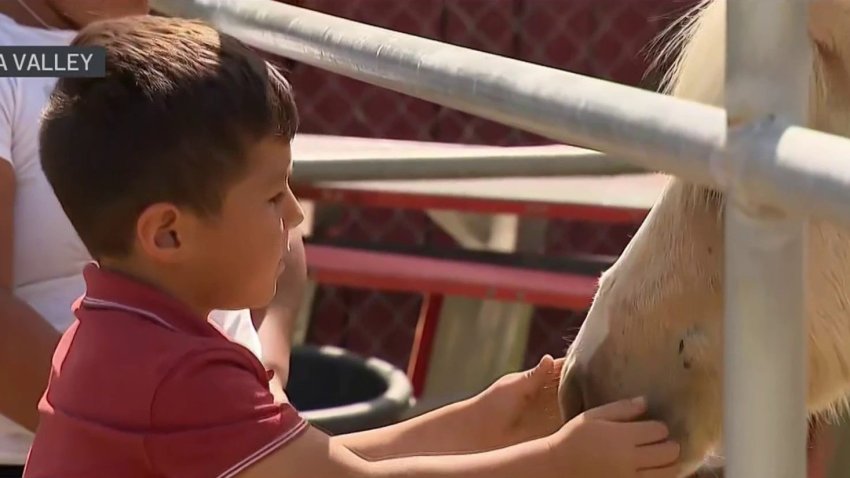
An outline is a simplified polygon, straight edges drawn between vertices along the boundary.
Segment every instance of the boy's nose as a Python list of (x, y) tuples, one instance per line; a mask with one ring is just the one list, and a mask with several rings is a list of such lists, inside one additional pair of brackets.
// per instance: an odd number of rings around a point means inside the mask
[(284, 207), (284, 214), (283, 221), (287, 229), (295, 229), (302, 223), (305, 217), (305, 214), (300, 204), (294, 195), (290, 190), (286, 207)]

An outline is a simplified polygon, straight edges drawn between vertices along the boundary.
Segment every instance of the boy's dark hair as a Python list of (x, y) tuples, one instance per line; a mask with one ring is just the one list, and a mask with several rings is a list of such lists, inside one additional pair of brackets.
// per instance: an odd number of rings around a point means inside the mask
[(105, 47), (106, 53), (106, 76), (101, 78), (60, 78), (46, 108), (40, 134), (41, 159), (44, 172), (71, 223), (94, 258), (124, 256), (130, 251), (137, 218), (146, 207), (157, 202), (170, 202), (208, 217), (218, 213), (228, 187), (246, 171), (246, 149), (262, 138), (275, 134), (288, 143), (296, 133), (298, 117), (290, 85), (275, 69), (239, 41), (199, 21), (151, 16), (136, 16), (93, 23), (79, 32), (72, 45)]

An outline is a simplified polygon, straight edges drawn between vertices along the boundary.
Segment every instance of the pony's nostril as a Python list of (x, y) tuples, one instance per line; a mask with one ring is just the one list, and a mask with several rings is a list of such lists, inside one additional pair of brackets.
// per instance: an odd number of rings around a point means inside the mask
[(584, 395), (577, 372), (576, 367), (571, 367), (566, 370), (561, 379), (558, 390), (559, 404), (561, 415), (564, 422), (568, 421), (583, 412), (585, 409)]

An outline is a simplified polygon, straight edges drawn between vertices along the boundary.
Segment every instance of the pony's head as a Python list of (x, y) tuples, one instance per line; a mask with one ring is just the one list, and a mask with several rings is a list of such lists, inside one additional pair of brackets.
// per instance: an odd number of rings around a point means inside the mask
[[(693, 472), (720, 445), (722, 417), (723, 323), (723, 194), (673, 178), (618, 261), (601, 276), (597, 293), (584, 323), (568, 352), (559, 391), (562, 412), (566, 420), (582, 411), (614, 400), (640, 395), (648, 397), (650, 417), (665, 421), (681, 447), (681, 460), (687, 473)], [(815, 2), (809, 24), (815, 52), (812, 77), (809, 126), (841, 135), (850, 134), (850, 83), (847, 76), (850, 54), (850, 1)], [(718, 106), (723, 106), (725, 49), (725, 0), (706, 1), (684, 20), (675, 38), (666, 45), (678, 55), (666, 78), (665, 91), (671, 95)], [(850, 335), (822, 323), (834, 319), (835, 299), (827, 298), (839, 268), (850, 271), (847, 249), (848, 237), (818, 224), (810, 242), (810, 275), (816, 277), (809, 284), (827, 289), (816, 301), (815, 325), (809, 324), (811, 364), (810, 408), (823, 407), (850, 383), (850, 375), (831, 374), (825, 344), (834, 339), (825, 335)], [(849, 349), (843, 359), (850, 358)]]

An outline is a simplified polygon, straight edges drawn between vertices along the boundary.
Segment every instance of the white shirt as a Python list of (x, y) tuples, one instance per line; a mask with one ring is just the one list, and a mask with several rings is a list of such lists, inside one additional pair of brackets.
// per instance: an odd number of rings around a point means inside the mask
[[(74, 321), (71, 304), (86, 291), (82, 273), (83, 266), (92, 259), (58, 202), (41, 168), (38, 147), (40, 116), (56, 80), (51, 78), (0, 78), (0, 158), (11, 163), (16, 179), (16, 193), (14, 206), (13, 269), (13, 289), (15, 296), (28, 304), (58, 330), (63, 331)], [(7, 16), (0, 14), (0, 45), (68, 45), (77, 33), (69, 30), (47, 30), (20, 25)], [(262, 354), (259, 337), (253, 326), (248, 310), (234, 311), (214, 311), (210, 318), (222, 327), (227, 335), (248, 348), (258, 356)], [(0, 414), (0, 464), (24, 464), (32, 439), (32, 434)]]

